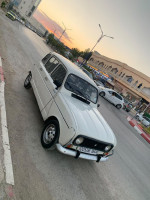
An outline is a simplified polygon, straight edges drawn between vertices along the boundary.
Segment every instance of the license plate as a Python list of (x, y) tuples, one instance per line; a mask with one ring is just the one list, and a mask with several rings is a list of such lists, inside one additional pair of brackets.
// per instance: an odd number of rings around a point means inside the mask
[(98, 153), (98, 151), (96, 150), (84, 147), (80, 147), (77, 149), (81, 152), (90, 154), (94, 154), (94, 155)]

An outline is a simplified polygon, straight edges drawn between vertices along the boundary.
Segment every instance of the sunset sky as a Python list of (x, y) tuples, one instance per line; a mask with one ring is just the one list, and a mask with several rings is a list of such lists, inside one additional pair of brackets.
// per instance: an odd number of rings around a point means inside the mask
[(102, 55), (115, 59), (125, 63), (134, 68), (150, 76), (150, 7), (150, 0), (106, 0), (54, 0), (56, 1), (48, 0), (42, 0), (34, 16), (46, 27), (54, 31), (56, 28), (56, 35), (59, 37), (64, 27), (63, 26), (62, 21), (68, 29), (66, 36), (67, 40), (63, 37), (63, 41), (70, 47), (75, 47), (81, 50), (84, 50), (88, 48), (92, 49), (99, 37), (101, 33), (98, 24), (100, 23), (105, 35), (106, 34), (114, 37), (114, 39), (107, 38), (103, 38), (94, 50), (98, 51)]

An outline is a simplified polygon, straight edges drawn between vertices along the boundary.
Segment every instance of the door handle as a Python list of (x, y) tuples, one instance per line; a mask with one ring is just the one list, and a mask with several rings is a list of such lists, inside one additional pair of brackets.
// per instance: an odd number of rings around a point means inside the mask
[(40, 67), (40, 71), (43, 71), (42, 67), (41, 69)]
[(45, 78), (46, 82), (48, 79), (46, 76)]

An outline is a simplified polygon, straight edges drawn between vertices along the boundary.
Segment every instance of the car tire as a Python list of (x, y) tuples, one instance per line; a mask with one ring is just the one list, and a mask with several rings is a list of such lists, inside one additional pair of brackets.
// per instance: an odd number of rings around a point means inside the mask
[(31, 77), (30, 73), (26, 78), (24, 82), (24, 87), (27, 89), (31, 88), (31, 82), (30, 82), (32, 77)]
[(139, 117), (137, 116), (134, 117), (139, 121)]
[(98, 94), (102, 97), (106, 96), (105, 95), (105, 92), (101, 92)]
[(59, 124), (57, 120), (48, 120), (45, 125), (42, 132), (41, 137), (41, 143), (43, 147), (43, 148), (48, 149), (53, 149), (56, 143), (58, 142), (59, 134), (60, 130), (59, 132)]
[(121, 109), (122, 105), (121, 107), (121, 104), (117, 104), (116, 107), (117, 109)]

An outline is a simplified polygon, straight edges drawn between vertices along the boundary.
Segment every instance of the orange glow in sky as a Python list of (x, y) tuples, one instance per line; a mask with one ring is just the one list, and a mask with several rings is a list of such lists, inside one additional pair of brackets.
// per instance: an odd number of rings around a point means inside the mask
[[(106, 1), (94, 0), (95, 1), (89, 0), (58, 0), (52, 1), (46, 0), (42, 0), (38, 8), (41, 11), (46, 14), (47, 17), (51, 19), (51, 23), (55, 23), (58, 24), (56, 34), (59, 37), (62, 32), (64, 28), (63, 23), (65, 24), (66, 28), (71, 30), (66, 31), (67, 34), (62, 37), (63, 42), (70, 47), (75, 47), (80, 49), (78, 50), (84, 50), (88, 48), (92, 49), (101, 35), (101, 31), (99, 27), (100, 23), (104, 34), (114, 37), (114, 39), (112, 39), (105, 37), (97, 44), (94, 50), (105, 56), (122, 62), (127, 64), (132, 67), (147, 74), (150, 74), (150, 66), (149, 68), (150, 60), (149, 54), (150, 50), (150, 39), (149, 41), (150, 29), (149, 23), (150, 15), (150, 1), (144, 0), (143, 1), (137, 0), (130, 1), (118, 0), (110, 0)], [(40, 22), (49, 30), (53, 31), (53, 26), (49, 27), (48, 23), (44, 21)], [(70, 38), (71, 42), (66, 38)]]

